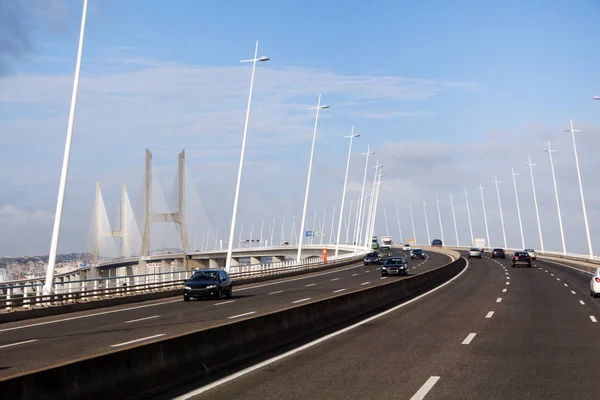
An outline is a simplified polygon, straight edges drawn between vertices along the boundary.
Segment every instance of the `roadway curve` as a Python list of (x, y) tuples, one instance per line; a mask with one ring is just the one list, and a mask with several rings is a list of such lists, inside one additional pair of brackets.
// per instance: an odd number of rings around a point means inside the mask
[[(364, 266), (361, 264), (288, 278), (234, 287), (234, 295), (232, 299), (183, 302), (181, 296), (160, 300), (93, 310), (0, 325), (0, 379), (26, 372), (111, 351), (142, 344), (148, 340), (155, 340), (198, 330), (251, 315), (256, 316), (307, 302), (341, 295), (348, 291), (384, 284), (378, 266)], [(408, 261), (411, 274), (417, 274), (440, 266), (451, 261), (449, 256), (431, 252), (426, 260)], [(405, 255), (401, 250), (394, 250), (395, 254)], [(385, 279), (406, 279), (402, 277), (391, 277)]]
[(509, 260), (484, 260), (470, 260), (466, 269), (451, 282), (384, 315), (287, 357), (245, 370), (236, 378), (230, 376), (199, 389), (188, 386), (170, 394), (169, 399), (181, 394), (180, 399), (242, 399), (246, 400), (305, 399), (445, 399), (598, 399), (598, 378), (600, 374), (600, 323), (600, 300), (589, 297), (589, 276), (577, 271), (538, 260), (532, 268), (511, 268)]

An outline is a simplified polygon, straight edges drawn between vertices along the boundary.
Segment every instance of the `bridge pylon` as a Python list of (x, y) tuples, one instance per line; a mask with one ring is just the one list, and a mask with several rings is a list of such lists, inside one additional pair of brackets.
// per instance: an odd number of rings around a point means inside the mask
[(188, 252), (188, 234), (185, 219), (185, 149), (179, 153), (178, 162), (178, 208), (177, 212), (169, 213), (157, 213), (153, 211), (152, 203), (152, 183), (153, 179), (152, 162), (152, 153), (147, 148), (146, 153), (145, 188), (145, 219), (139, 265), (138, 274), (146, 274), (147, 260), (150, 248), (151, 228), (153, 223), (164, 222), (173, 222), (179, 224), (181, 239), (184, 255), (184, 269), (186, 265), (186, 256)]

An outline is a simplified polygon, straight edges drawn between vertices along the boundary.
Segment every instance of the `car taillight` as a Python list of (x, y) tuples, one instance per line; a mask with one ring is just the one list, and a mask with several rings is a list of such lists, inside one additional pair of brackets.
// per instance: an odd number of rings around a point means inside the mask
[(530, 259), (530, 256), (526, 256), (526, 259)]
[(595, 280), (597, 283), (600, 283), (600, 277), (596, 277)]

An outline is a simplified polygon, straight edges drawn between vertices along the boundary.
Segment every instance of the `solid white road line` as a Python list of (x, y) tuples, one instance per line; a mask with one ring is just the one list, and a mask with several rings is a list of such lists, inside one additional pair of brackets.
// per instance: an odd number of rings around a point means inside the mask
[(485, 318), (491, 318), (493, 316), (494, 312), (495, 311), (491, 311), (489, 312), (488, 312)]
[(333, 291), (333, 293), (337, 293), (347, 290), (345, 289), (340, 289)]
[(507, 292), (507, 288), (504, 288), (502, 291), (503, 293)]
[(476, 335), (476, 333), (471, 333), (463, 340), (462, 344), (468, 345), (469, 344), (470, 344), (472, 340), (473, 340)]
[(127, 324), (132, 323), (138, 322), (146, 320), (154, 319), (160, 317), (160, 315), (154, 315), (156, 316), (152, 316), (138, 319), (130, 320), (125, 322), (123, 322)]
[(571, 291), (571, 293), (575, 295), (577, 293), (575, 291)]
[(35, 342), (39, 341), (36, 339), (32, 339), (34, 340), (30, 340), (14, 343), (0, 346), (0, 349), (10, 347), (19, 345), (24, 344)]
[(256, 313), (256, 311), (251, 311), (253, 312), (249, 312), (241, 314), (228, 317), (228, 319), (233, 319), (245, 316), (251, 315)]
[(496, 302), (499, 303), (502, 301), (502, 298), (498, 297), (500, 298), (497, 298)]
[(370, 283), (371, 282), (365, 282), (361, 283), (361, 285), (366, 285)]
[(595, 316), (590, 316), (591, 321), (595, 323), (597, 322), (597, 318), (596, 320)]
[(270, 292), (269, 295), (277, 294), (282, 293), (283, 293), (283, 290), (279, 290), (281, 291)]
[(236, 301), (234, 300), (228, 300), (230, 301), (226, 301), (213, 304), (216, 306), (218, 306), (231, 303)]
[(165, 334), (156, 334), (158, 335), (154, 335), (147, 337), (138, 339), (126, 342), (113, 345), (109, 346), (112, 347), (112, 348), (124, 346), (135, 343), (160, 337), (167, 335)]
[(10, 328), (0, 329), (0, 333), (10, 331), (28, 328), (46, 325), (75, 320), (116, 313), (134, 310), (157, 306), (172, 303), (183, 301), (182, 299), (177, 299), (164, 302), (144, 305), (115, 310), (108, 311), (97, 313), (78, 316), (55, 320), (43, 322), (20, 326)]
[[(172, 400), (188, 400), (212, 389), (234, 380), (247, 374), (260, 369), (266, 366), (279, 361), (342, 334), (391, 313), (412, 303), (444, 287), (460, 277), (469, 268), (469, 263), (467, 259), (465, 268), (458, 274), (448, 281), (406, 302), (349, 326), (308, 343), (280, 355), (248, 367), (231, 375), (225, 377), (175, 398)], [(424, 397), (413, 397), (414, 400), (421, 399)]]
[(553, 261), (545, 260), (542, 262), (558, 265), (564, 267), (569, 268), (576, 271), (593, 276), (594, 274), (594, 273), (582, 270), (578, 268), (573, 267), (565, 264)]
[(440, 378), (439, 376), (431, 376), (416, 393), (412, 396), (410, 400), (421, 400), (425, 398), (425, 397), (428, 393), (430, 391)]
[(292, 302), (292, 304), (296, 304), (298, 303), (307, 301), (311, 299), (312, 298), (305, 298), (303, 299), (297, 300)]
[(311, 283), (313, 284), (308, 284), (304, 286), (306, 287), (314, 286), (317, 284), (315, 283)]
[(339, 278), (335, 278), (331, 279), (331, 281), (335, 281), (341, 279)]
[(585, 305), (584, 301), (580, 300), (579, 301), (581, 305)]

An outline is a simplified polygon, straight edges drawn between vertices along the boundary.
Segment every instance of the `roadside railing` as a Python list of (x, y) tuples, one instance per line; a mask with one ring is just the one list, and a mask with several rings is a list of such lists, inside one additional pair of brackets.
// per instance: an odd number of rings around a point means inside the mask
[[(536, 250), (537, 255), (554, 257), (559, 258), (566, 259), (570, 259), (578, 261), (583, 261), (594, 264), (600, 264), (600, 256), (595, 256), (591, 257), (587, 255), (575, 253), (566, 253), (554, 251), (540, 251)], [(446, 246), (455, 249), (465, 251), (469, 249), (474, 246)], [(515, 252), (516, 251), (523, 251), (523, 249), (518, 248), (506, 248), (505, 251)], [(491, 247), (486, 247), (486, 249), (493, 249), (499, 246), (489, 246)]]
[[(180, 288), (183, 284), (197, 269), (183, 270), (176, 270), (172, 267), (171, 271), (125, 276), (119, 276), (81, 280), (66, 280), (55, 283), (53, 295), (43, 295), (43, 281), (0, 284), (0, 302), (7, 311), (13, 311), (17, 308), (29, 309), (35, 306), (65, 305), (77, 302), (95, 301), (112, 298), (132, 296), (153, 292), (174, 290)], [(325, 266), (334, 267), (349, 261), (358, 260), (367, 253), (367, 249), (361, 249), (356, 254), (352, 253), (332, 257), (328, 257), (327, 264), (319, 257), (312, 257), (298, 262), (290, 261), (232, 266), (230, 270), (230, 276), (234, 282), (246, 280), (254, 278), (272, 276), (319, 268)]]

